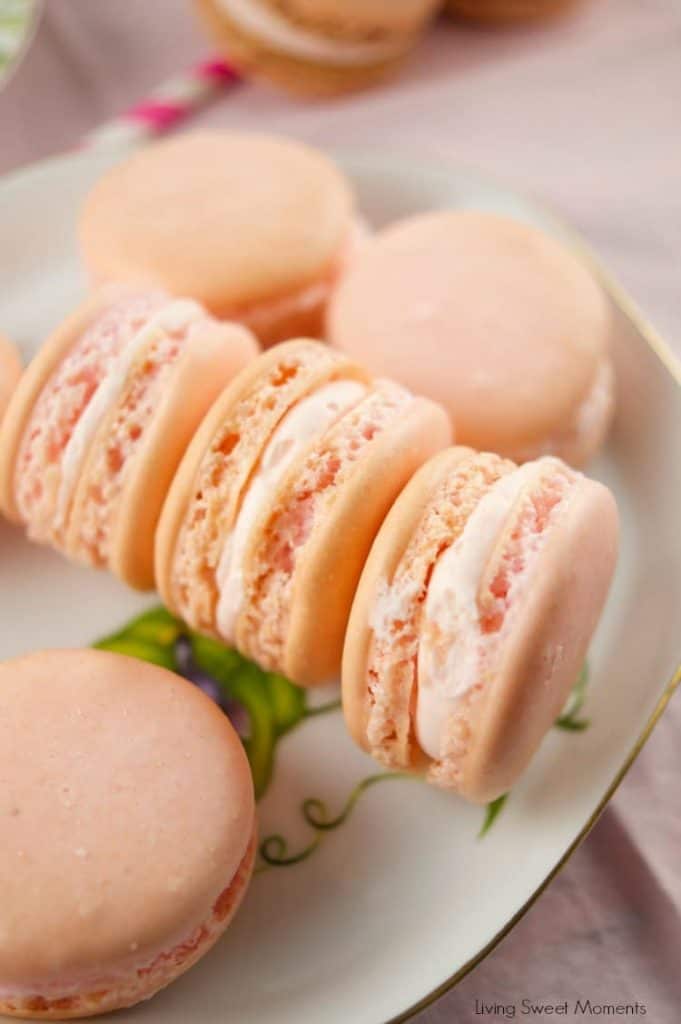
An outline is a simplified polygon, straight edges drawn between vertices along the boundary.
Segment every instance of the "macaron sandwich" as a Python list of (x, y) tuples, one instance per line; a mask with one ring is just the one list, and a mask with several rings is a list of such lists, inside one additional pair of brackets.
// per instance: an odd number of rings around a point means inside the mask
[(51, 650), (0, 663), (0, 814), (3, 823), (0, 871), (0, 1014), (34, 1019), (61, 1020), (90, 1016), (132, 1005), (155, 994), (198, 961), (225, 931), (246, 892), (255, 859), (255, 809), (250, 769), (243, 746), (225, 714), (195, 686), (163, 668), (120, 655), (90, 650)]
[(85, 265), (93, 282), (132, 281), (163, 288), (174, 295), (192, 296), (218, 317), (244, 323), (267, 345), (298, 336), (321, 337), (326, 306), (337, 280), (355, 254), (365, 230), (356, 214), (352, 190), (342, 172), (324, 154), (293, 140), (258, 134), (197, 132), (151, 145), (116, 165), (97, 182), (82, 205), (78, 236)]
[(426, 458), (450, 443), (451, 429), (445, 410), (388, 380), (374, 380), (356, 364), (320, 343), (299, 339), (272, 348), (244, 369), (213, 406), (189, 447), (168, 494), (157, 534), (156, 559), (159, 589), (166, 605), (194, 628), (221, 638), (266, 668), (278, 670), (303, 686), (322, 682), (338, 673), (345, 630), (353, 594), (372, 541), (396, 495)]
[(153, 539), (163, 500), (182, 455), (205, 411), (237, 371), (257, 353), (257, 342), (243, 327), (218, 323), (196, 301), (173, 298), (162, 292), (115, 286), (103, 289), (87, 301), (56, 330), (26, 370), (13, 395), (0, 432), (0, 506), (8, 518), (25, 525), (32, 539), (49, 543), (81, 563), (108, 568), (131, 585), (142, 589), (153, 586)]
[(615, 566), (618, 528), (615, 501), (606, 487), (579, 474), (554, 457), (544, 457), (519, 467), (502, 457), (457, 446), (435, 456), (416, 473), (393, 506), (371, 548), (353, 604), (344, 648), (342, 678), (344, 710), (349, 730), (360, 745), (387, 767), (423, 773), (428, 780), (476, 802), (492, 801), (512, 787), (564, 705), (578, 674), (603, 606)]
[(329, 95), (369, 86), (397, 68), (414, 47), (442, 0), (197, 0), (197, 6), (206, 24), (230, 60), (250, 75), (268, 80), (291, 91), (307, 95)]

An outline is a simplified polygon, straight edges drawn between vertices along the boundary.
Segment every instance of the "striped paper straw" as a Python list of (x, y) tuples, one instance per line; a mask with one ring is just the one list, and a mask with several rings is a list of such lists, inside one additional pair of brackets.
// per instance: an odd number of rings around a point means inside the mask
[(202, 62), (187, 73), (164, 82), (145, 99), (114, 119), (106, 122), (87, 135), (81, 144), (85, 147), (111, 146), (116, 147), (131, 146), (165, 133), (222, 93), (225, 89), (233, 87), (241, 81), (240, 74), (227, 62), (220, 58)]

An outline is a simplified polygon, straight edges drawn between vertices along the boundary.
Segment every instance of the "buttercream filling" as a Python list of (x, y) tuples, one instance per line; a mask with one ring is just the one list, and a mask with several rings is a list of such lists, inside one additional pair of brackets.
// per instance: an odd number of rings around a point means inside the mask
[(255, 0), (218, 0), (218, 5), (229, 19), (251, 36), (279, 51), (304, 60), (351, 67), (359, 66), (395, 56), (404, 49), (404, 43), (401, 39), (355, 42), (329, 38), (293, 24), (278, 12)]
[(84, 460), (94, 436), (103, 418), (121, 393), (130, 370), (139, 354), (165, 332), (176, 333), (186, 330), (191, 323), (205, 316), (205, 312), (199, 304), (191, 300), (179, 299), (170, 303), (151, 317), (147, 322), (131, 339), (100, 383), (78, 421), (62, 454), (60, 483), (54, 520), (55, 528), (59, 530), (64, 527), (70, 504)]
[(220, 635), (227, 641), (233, 641), (235, 625), (243, 604), (244, 594), (244, 559), (251, 531), (269, 502), (273, 490), (293, 463), (307, 448), (312, 441), (327, 429), (366, 394), (367, 388), (358, 382), (347, 380), (333, 382), (320, 388), (313, 394), (297, 403), (284, 417), (272, 435), (246, 491), (233, 528), (224, 545), (217, 571), (218, 600), (216, 612), (216, 624)]
[[(538, 477), (538, 463), (528, 463), (497, 480), (479, 502), (469, 517), (460, 536), (441, 556), (436, 563), (429, 583), (423, 611), (423, 623), (417, 658), (418, 687), (414, 722), (417, 741), (423, 750), (434, 760), (440, 759), (445, 728), (456, 704), (482, 677), (487, 649), (499, 638), (482, 632), (478, 596), (480, 582), (508, 516), (524, 488)], [(510, 598), (517, 579), (511, 581)], [(550, 460), (542, 460), (541, 467), (545, 467)]]

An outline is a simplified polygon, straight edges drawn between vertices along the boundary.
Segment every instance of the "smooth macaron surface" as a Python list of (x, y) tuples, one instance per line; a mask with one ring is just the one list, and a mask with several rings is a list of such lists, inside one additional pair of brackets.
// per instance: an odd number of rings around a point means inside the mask
[(117, 1008), (148, 997), (197, 960), (219, 937), (245, 890), (253, 858), (254, 800), (249, 767), (242, 745), (224, 714), (195, 687), (164, 669), (121, 656), (98, 651), (46, 651), (0, 664), (0, 768), (4, 827), (0, 864), (3, 897), (0, 906), (0, 1009), (4, 1012), (34, 1011), (35, 1016), (67, 1017)]
[(83, 204), (78, 234), (86, 266), (95, 281), (142, 279), (174, 293), (194, 296), (218, 316), (247, 319), (262, 304), (280, 301), (334, 277), (353, 239), (354, 203), (349, 185), (334, 164), (320, 153), (301, 143), (273, 136), (230, 133), (192, 133), (151, 146), (116, 166), (95, 185)]
[(412, 389), (446, 405), (455, 421), (458, 441), (479, 449), (497, 451), (518, 461), (553, 452), (575, 463), (583, 462), (599, 445), (609, 423), (612, 406), (612, 371), (609, 355), (611, 317), (607, 299), (589, 271), (568, 250), (542, 232), (512, 219), (481, 211), (440, 211), (415, 216), (389, 227), (366, 243), (333, 296), (328, 315), (328, 334), (333, 345), (365, 363), (373, 373), (388, 373)]
[(496, 455), (456, 447), (432, 458), (411, 480), (391, 510), (373, 546), (354, 601), (343, 657), (343, 702), (348, 726), (357, 742), (388, 766), (424, 771), (429, 780), (481, 803), (495, 798), (512, 786), (561, 710), (576, 679), (604, 603), (615, 566), (617, 546), (617, 510), (609, 490), (549, 457), (519, 467)]
[(258, 351), (256, 341), (244, 328), (217, 322), (194, 300), (174, 299), (164, 293), (116, 285), (101, 290), (81, 306), (49, 338), (24, 375), (7, 412), (0, 438), (0, 500), (7, 515), (26, 525), (31, 538), (50, 543), (83, 563), (108, 567), (136, 587), (149, 587), (153, 581), (153, 537), (161, 506), (174, 471), (200, 419), (220, 390)]
[(369, 546), (391, 502), (417, 466), (449, 442), (450, 428), (444, 411), (389, 381), (373, 381), (356, 365), (320, 343), (300, 339), (275, 347), (248, 368), (211, 410), (181, 466), (165, 506), (157, 538), (158, 585), (166, 603), (196, 629), (216, 634), (267, 668), (279, 670), (300, 684), (323, 682), (337, 672), (350, 602)]
[(13, 343), (3, 335), (0, 335), (0, 423), (22, 371), (22, 364), (17, 350)]

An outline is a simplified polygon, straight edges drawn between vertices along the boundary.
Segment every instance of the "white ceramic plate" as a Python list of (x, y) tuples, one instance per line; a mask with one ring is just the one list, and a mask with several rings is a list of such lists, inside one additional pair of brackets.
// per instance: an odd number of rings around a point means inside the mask
[[(304, 718), (276, 744), (274, 777), (260, 805), (261, 838), (281, 834), (294, 854), (320, 839), (312, 854), (293, 866), (268, 868), (255, 878), (243, 909), (223, 941), (197, 968), (145, 1006), (117, 1015), (117, 1021), (157, 1024), (371, 1024), (405, 1018), (470, 969), (516, 921), (587, 832), (646, 737), (672, 690), (681, 647), (681, 550), (678, 515), (681, 492), (681, 395), (672, 358), (638, 320), (627, 299), (606, 282), (619, 309), (616, 350), (620, 410), (608, 452), (592, 471), (615, 489), (623, 517), (623, 545), (614, 590), (590, 654), (591, 680), (585, 712), (592, 724), (583, 732), (552, 731), (531, 768), (484, 839), (478, 838), (483, 812), (413, 780), (391, 780), (364, 790), (343, 825), (324, 833), (303, 820), (302, 800), (319, 797), (332, 817), (340, 812), (356, 784), (378, 770), (347, 738), (339, 711)], [(0, 328), (18, 339), (27, 357), (84, 290), (75, 248), (75, 219), (83, 194), (113, 157), (83, 153), (36, 166), (0, 183)], [(73, 568), (48, 551), (27, 544), (18, 531), (0, 527), (0, 656), (5, 657), (39, 647), (86, 645), (120, 627), (150, 603), (103, 575)], [(482, 206), (510, 213), (565, 236), (567, 232), (533, 204), (472, 172), (411, 162), (395, 157), (341, 157), (357, 186), (365, 215), (376, 225), (414, 211), (439, 206)]]

